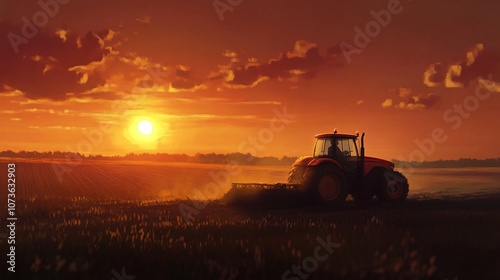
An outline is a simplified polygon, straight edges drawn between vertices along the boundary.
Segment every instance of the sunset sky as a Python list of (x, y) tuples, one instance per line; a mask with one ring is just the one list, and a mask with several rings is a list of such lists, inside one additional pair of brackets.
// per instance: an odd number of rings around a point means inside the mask
[[(212, 0), (202, 1), (58, 0), (25, 1), (1, 0), (0, 8), (0, 150), (57, 150), (109, 155), (136, 152), (198, 153), (256, 151), (255, 155), (298, 156), (311, 154), (315, 134), (334, 131), (351, 133), (366, 131), (366, 154), (387, 158), (423, 160), (500, 157), (499, 135), (500, 119), (500, 36), (499, 3), (490, 0), (476, 1), (385, 0), (369, 1), (289, 1)], [(137, 127), (144, 119), (152, 124), (151, 134), (141, 133)], [(417, 143), (436, 134), (440, 134), (439, 142), (428, 140), (424, 150)], [(423, 150), (423, 158), (414, 155), (416, 150)]]

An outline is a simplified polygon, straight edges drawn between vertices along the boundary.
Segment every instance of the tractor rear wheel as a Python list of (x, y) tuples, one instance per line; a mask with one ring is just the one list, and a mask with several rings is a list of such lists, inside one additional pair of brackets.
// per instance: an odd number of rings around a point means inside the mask
[(302, 179), (303, 171), (299, 170), (305, 167), (301, 167), (293, 166), (289, 173), (288, 180), (286, 181), (290, 184), (298, 184), (302, 183)]
[(395, 171), (387, 171), (382, 174), (381, 179), (378, 186), (376, 191), (378, 199), (383, 202), (400, 202), (405, 201), (408, 195), (409, 191), (409, 186), (407, 178), (399, 172)]
[(338, 167), (331, 165), (324, 166), (319, 166), (315, 172), (310, 173), (312, 177), (311, 180), (308, 180), (312, 186), (311, 190), (316, 198), (322, 202), (331, 205), (336, 205), (344, 202), (348, 194), (347, 180), (344, 174)]

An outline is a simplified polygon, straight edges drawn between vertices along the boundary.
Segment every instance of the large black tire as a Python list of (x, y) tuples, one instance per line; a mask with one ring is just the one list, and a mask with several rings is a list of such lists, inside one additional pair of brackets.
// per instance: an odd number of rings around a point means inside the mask
[(314, 196), (316, 200), (329, 205), (337, 205), (341, 204), (345, 201), (348, 194), (348, 188), (346, 176), (339, 168), (333, 165), (326, 165), (315, 168), (314, 172), (309, 172), (305, 175), (309, 178), (305, 179), (313, 196)]
[(405, 201), (408, 195), (409, 191), (409, 186), (407, 178), (402, 174), (400, 172), (388, 170), (380, 174), (380, 180), (378, 185), (376, 189), (376, 193), (379, 200), (383, 202), (401, 202)]

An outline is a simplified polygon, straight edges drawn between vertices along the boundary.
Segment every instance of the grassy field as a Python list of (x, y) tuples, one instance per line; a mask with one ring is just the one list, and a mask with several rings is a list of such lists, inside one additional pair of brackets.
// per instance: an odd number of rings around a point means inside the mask
[[(135, 276), (135, 280), (149, 279), (498, 279), (500, 272), (500, 195), (494, 192), (444, 199), (439, 195), (422, 196), (426, 192), (420, 191), (405, 204), (390, 206), (377, 203), (361, 206), (351, 202), (340, 208), (328, 209), (320, 206), (289, 203), (267, 203), (228, 206), (213, 197), (206, 201), (198, 201), (200, 192), (193, 192), (193, 188), (201, 189), (214, 178), (209, 174), (220, 174), (226, 166), (172, 164), (87, 162), (77, 167), (60, 182), (54, 173), (51, 162), (23, 162), (11, 160), (16, 163), (16, 215), (18, 219), (16, 231), (16, 274), (7, 272), (5, 264), (1, 273), (11, 279), (119, 279), (122, 274)], [(229, 179), (241, 181), (281, 181), (288, 168), (279, 167), (244, 167), (241, 173), (235, 174)], [(188, 224), (179, 209), (180, 204), (194, 210)], [(328, 240), (339, 245), (330, 252), (320, 243)], [(2, 262), (6, 263), (7, 244), (2, 239), (1, 248)], [(6, 202), (6, 182), (2, 179), (1, 199)], [(0, 178), (6, 178), (6, 162), (2, 162)], [(5, 221), (6, 206), (0, 216)]]

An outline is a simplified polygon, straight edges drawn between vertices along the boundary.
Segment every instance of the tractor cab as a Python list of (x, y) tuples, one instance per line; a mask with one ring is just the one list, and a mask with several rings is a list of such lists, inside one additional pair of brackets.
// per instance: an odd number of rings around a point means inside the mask
[(316, 135), (316, 142), (314, 146), (313, 155), (314, 158), (329, 158), (338, 162), (347, 173), (355, 173), (359, 171), (361, 161), (361, 157), (357, 141), (358, 135), (346, 134), (338, 134), (335, 129), (334, 134), (322, 134)]

